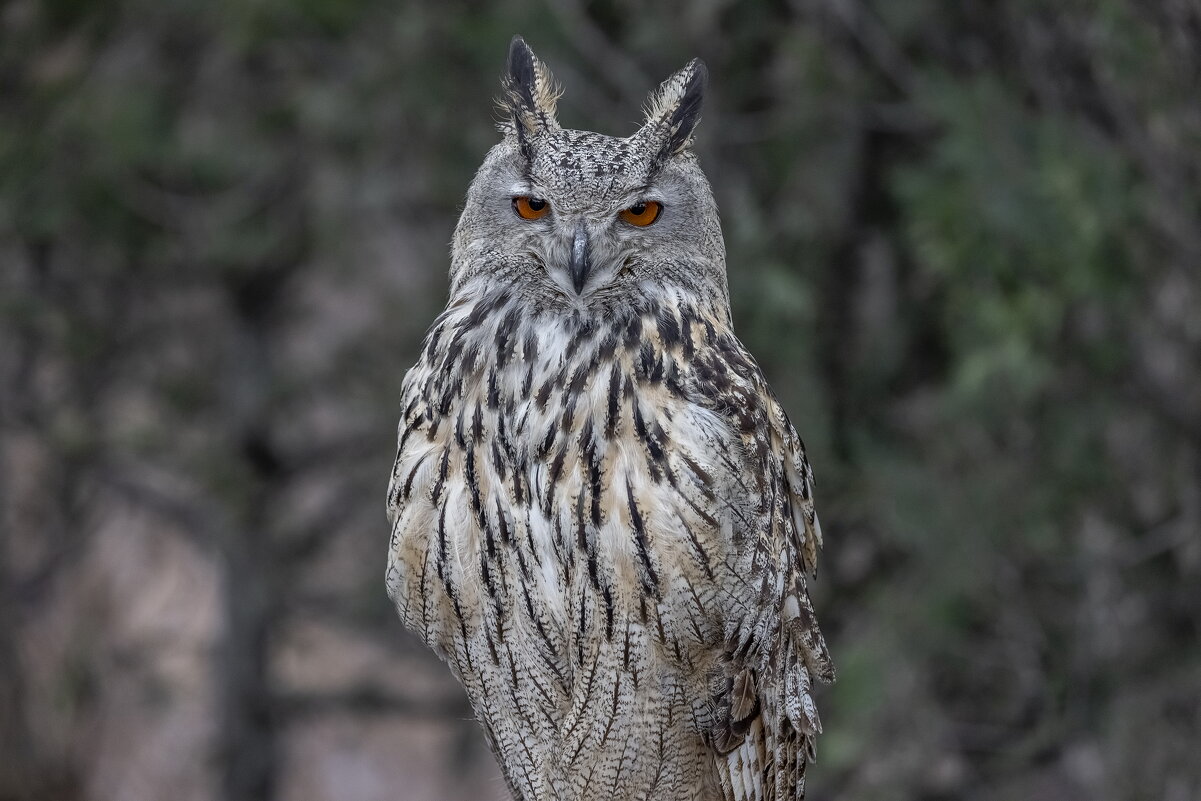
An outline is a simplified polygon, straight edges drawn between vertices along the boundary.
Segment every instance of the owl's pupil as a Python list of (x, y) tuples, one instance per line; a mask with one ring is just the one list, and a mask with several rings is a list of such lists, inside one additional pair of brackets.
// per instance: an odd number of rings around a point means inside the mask
[(542, 199), (532, 197), (528, 199), (528, 204), (531, 210), (536, 211), (534, 212), (541, 211), (546, 205), (546, 201)]
[(629, 211), (635, 216), (639, 216), (645, 213), (646, 209), (645, 203), (638, 203), (630, 207)]

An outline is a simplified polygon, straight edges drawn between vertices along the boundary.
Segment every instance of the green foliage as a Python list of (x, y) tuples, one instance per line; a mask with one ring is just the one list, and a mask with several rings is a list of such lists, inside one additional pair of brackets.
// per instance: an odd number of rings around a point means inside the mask
[[(1027, 113), (1014, 95), (987, 77), (977, 82), (945, 84), (929, 90), (931, 115), (944, 132), (929, 159), (898, 170), (894, 187), (909, 229), (904, 232), (916, 258), (945, 288), (944, 325), (957, 365), (951, 383), (961, 401), (988, 405), (1029, 403), (1056, 381), (1057, 351), (1074, 312), (1091, 303), (1119, 311), (1131, 292), (1134, 274), (1126, 242), (1140, 234), (1131, 167), (1122, 153), (1107, 149), (1089, 129), (1057, 115)], [(1120, 347), (1120, 343), (1091, 343), (1099, 349)]]

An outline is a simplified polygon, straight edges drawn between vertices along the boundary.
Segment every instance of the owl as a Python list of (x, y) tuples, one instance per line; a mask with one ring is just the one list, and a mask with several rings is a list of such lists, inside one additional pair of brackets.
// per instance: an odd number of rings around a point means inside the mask
[(645, 799), (768, 801), (803, 798), (805, 770), (821, 727), (810, 686), (835, 674), (806, 589), (822, 538), (813, 503), (813, 475), (800, 439), (753, 359), (732, 331), (719, 212), (691, 146), (708, 75), (703, 63), (695, 59), (651, 93), (641, 129), (625, 139), (562, 128), (556, 120), (557, 83), (520, 36), (513, 40), (502, 82), (500, 142), (490, 150), (471, 185), (453, 238), (448, 305), (428, 330), (417, 363), (404, 378), (397, 453), (386, 500), (392, 530), (385, 582), (402, 620), (442, 658), (465, 688), (513, 796), (521, 801), (629, 801)]

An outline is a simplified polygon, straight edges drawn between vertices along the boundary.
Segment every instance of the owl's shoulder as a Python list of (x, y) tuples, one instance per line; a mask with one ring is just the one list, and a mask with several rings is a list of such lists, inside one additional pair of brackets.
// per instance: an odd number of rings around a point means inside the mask
[(804, 444), (757, 362), (726, 321), (694, 312), (688, 328), (695, 332), (685, 374), (687, 395), (693, 403), (725, 422), (733, 439), (743, 446), (748, 458), (760, 462), (777, 462), (788, 471), (797, 471), (797, 478), (811, 483), (812, 477)]

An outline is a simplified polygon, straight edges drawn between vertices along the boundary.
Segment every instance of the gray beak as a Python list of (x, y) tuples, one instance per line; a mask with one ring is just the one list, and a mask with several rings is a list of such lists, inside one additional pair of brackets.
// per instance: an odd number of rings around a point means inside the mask
[(584, 225), (581, 221), (576, 227), (572, 243), (569, 266), (573, 284), (577, 294), (581, 293), (591, 268), (590, 251), (590, 246), (587, 233)]

